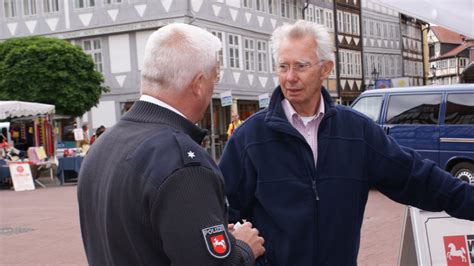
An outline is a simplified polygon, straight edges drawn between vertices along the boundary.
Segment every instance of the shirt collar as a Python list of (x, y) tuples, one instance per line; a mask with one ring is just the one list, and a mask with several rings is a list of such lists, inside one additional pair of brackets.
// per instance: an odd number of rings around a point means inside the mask
[[(288, 121), (293, 124), (294, 119), (301, 119), (302, 116), (298, 114), (289, 101), (288, 101), (285, 97), (281, 102), (285, 114)], [(309, 121), (312, 121), (319, 118), (323, 116), (325, 112), (325, 108), (323, 99), (321, 96), (321, 99), (318, 110), (311, 120)]]
[(148, 95), (141, 95), (140, 100), (155, 104), (162, 107), (172, 111), (178, 114), (187, 119), (185, 115), (184, 115), (176, 109), (170, 105), (158, 99)]

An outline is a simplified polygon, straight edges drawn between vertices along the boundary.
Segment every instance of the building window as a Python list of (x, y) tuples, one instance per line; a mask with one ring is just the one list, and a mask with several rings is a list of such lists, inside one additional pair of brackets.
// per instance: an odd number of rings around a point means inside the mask
[(268, 12), (271, 14), (275, 14), (276, 16), (277, 12), (277, 0), (268, 0)]
[(341, 77), (346, 76), (347, 76), (348, 70), (347, 72), (347, 67), (346, 52), (344, 51), (340, 51), (340, 73)]
[(325, 23), (326, 27), (332, 30), (334, 29), (333, 18), (333, 12), (330, 10), (326, 10), (324, 11), (325, 15)]
[(466, 65), (466, 60), (467, 62), (466, 58), (459, 58), (459, 67), (465, 67)]
[(244, 66), (245, 70), (250, 71), (255, 71), (255, 59), (254, 48), (255, 50), (254, 44), (254, 40), (250, 39), (244, 39), (244, 62), (245, 60)]
[(27, 16), (31, 16), (36, 14), (37, 13), (36, 8), (36, 0), (23, 0), (23, 7), (24, 15)]
[(122, 0), (104, 0), (104, 4), (107, 5), (114, 4), (118, 4), (122, 3)]
[(257, 62), (258, 68), (256, 69), (260, 72), (268, 72), (268, 60), (267, 56), (268, 52), (267, 43), (266, 41), (257, 41)]
[(85, 8), (94, 7), (95, 5), (95, 0), (75, 0), (75, 8)]
[(382, 30), (381, 24), (380, 22), (376, 22), (376, 37), (380, 38), (381, 36), (382, 38), (381, 32), (381, 28)]
[(223, 32), (211, 30), (211, 33), (215, 36), (221, 41), (222, 45), (222, 49), (218, 51), (218, 58), (220, 66), (220, 67), (224, 67), (226, 66), (225, 61), (225, 54), (224, 56), (225, 49), (224, 34)]
[(351, 18), (352, 30), (352, 34), (356, 35), (360, 35), (360, 28), (359, 15), (355, 14), (352, 14)]
[(315, 8), (315, 22), (318, 24), (322, 24), (320, 25), (324, 24), (324, 10), (319, 8)]
[(17, 7), (16, 0), (4, 0), (4, 8), (5, 18), (12, 18), (17, 16)]
[(456, 63), (454, 58), (450, 59), (449, 60), (449, 67), (451, 68), (455, 68), (456, 67)]
[(90, 39), (86, 40), (83, 40), (82, 45), (82, 49), (83, 49), (85, 53), (91, 55), (92, 58), (95, 65), (95, 69), (100, 72), (103, 72), (103, 64), (102, 55), (101, 40), (99, 39)]
[(311, 4), (309, 4), (307, 9), (305, 11), (305, 20), (312, 22), (314, 22), (314, 6)]
[(58, 12), (59, 10), (59, 5), (58, 0), (44, 0), (43, 4), (44, 6), (44, 12), (47, 13), (51, 13)]
[(343, 32), (344, 31), (343, 24), (343, 15), (342, 11), (337, 10), (339, 11), (337, 11), (337, 16), (338, 30), (339, 32)]
[(351, 24), (351, 14), (346, 12), (344, 14), (344, 22), (343, 20), (344, 26), (344, 32), (347, 33), (351, 34), (352, 33)]
[(300, 16), (299, 13), (298, 0), (293, 0), (292, 7), (293, 5), (293, 19), (297, 20), (297, 18), (298, 20)]
[(374, 36), (374, 31), (375, 33), (374, 29), (375, 25), (374, 27), (374, 21), (370, 20), (369, 23), (369, 36), (373, 36), (372, 37)]
[(358, 52), (356, 52), (355, 57), (355, 67), (356, 73), (355, 73), (357, 77), (361, 77), (362, 75), (361, 57), (361, 54)]
[(252, 1), (254, 0), (242, 0), (242, 7), (244, 8), (248, 8), (248, 9), (252, 8)]
[(256, 10), (258, 11), (265, 12), (265, 0), (256, 0)]
[(281, 16), (285, 18), (290, 18), (290, 1), (288, 0), (281, 0)]
[(239, 37), (238, 35), (228, 34), (229, 50), (229, 54), (230, 68), (236, 69), (240, 69), (241, 68), (240, 63), (240, 56)]

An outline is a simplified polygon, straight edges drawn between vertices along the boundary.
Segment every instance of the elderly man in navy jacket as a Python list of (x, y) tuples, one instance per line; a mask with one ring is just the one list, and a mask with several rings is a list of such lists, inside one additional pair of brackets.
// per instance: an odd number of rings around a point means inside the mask
[(259, 260), (262, 264), (279, 265), (356, 265), (364, 210), (370, 187), (374, 186), (395, 201), (432, 211), (444, 210), (452, 216), (474, 220), (474, 186), (456, 179), (429, 160), (424, 160), (413, 150), (401, 147), (370, 119), (346, 107), (335, 105), (322, 83), (329, 76), (334, 64), (334, 51), (330, 36), (324, 27), (307, 21), (299, 21), (292, 25), (285, 25), (275, 30), (272, 37), (272, 45), (280, 86), (274, 90), (269, 107), (248, 118), (234, 133), (227, 144), (219, 165), (225, 177), (227, 194), (230, 204), (230, 221), (250, 220), (260, 231), (265, 240), (266, 254)]

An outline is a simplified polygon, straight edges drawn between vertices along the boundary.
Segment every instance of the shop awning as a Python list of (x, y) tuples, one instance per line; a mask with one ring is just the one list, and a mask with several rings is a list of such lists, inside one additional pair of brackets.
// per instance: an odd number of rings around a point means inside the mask
[(0, 101), (0, 120), (17, 117), (30, 116), (48, 114), (52, 114), (55, 110), (55, 106), (53, 105), (38, 103), (31, 102), (15, 101)]

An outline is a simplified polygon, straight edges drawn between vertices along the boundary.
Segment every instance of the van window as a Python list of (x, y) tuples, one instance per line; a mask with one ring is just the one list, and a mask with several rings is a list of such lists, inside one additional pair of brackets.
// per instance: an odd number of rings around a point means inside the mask
[(446, 107), (445, 124), (474, 124), (474, 93), (465, 93), (460, 94), (448, 94)]
[(358, 101), (355, 104), (352, 108), (366, 115), (374, 121), (377, 122), (379, 118), (382, 102), (382, 96), (369, 96), (371, 97), (366, 97), (362, 98)]
[(425, 94), (415, 95), (412, 94), (408, 95), (400, 95), (390, 96), (388, 106), (386, 124), (438, 124), (439, 112), (441, 100), (441, 94)]

